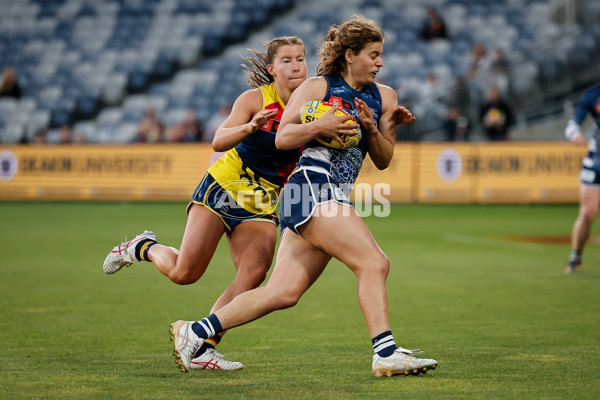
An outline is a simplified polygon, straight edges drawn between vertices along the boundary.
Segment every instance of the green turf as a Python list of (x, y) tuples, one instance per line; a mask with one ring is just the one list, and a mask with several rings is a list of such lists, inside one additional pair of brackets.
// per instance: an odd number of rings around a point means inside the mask
[(370, 371), (372, 352), (369, 336), (357, 304), (355, 277), (339, 262), (333, 262), (295, 308), (281, 311), (229, 332), (218, 349), (232, 359), (244, 362), (244, 370), (232, 372), (192, 371), (184, 375), (174, 364), (167, 326), (176, 319), (195, 319), (205, 316), (212, 304), (234, 275), (226, 244), (222, 243), (206, 275), (196, 284), (183, 287), (171, 283), (150, 264), (141, 264), (109, 277), (102, 272), (101, 265), (108, 250), (125, 235), (131, 238), (145, 228), (154, 229), (162, 243), (178, 246), (185, 223), (185, 204), (0, 203), (0, 399), (97, 399), (142, 398), (158, 399), (341, 398), (488, 399), (600, 399), (600, 249), (596, 244), (587, 247), (583, 272), (573, 275), (562, 274), (570, 245), (519, 242), (507, 239), (508, 235), (568, 236), (577, 211), (576, 206), (459, 206), (395, 205), (389, 218), (367, 218), (367, 222), (393, 265), (388, 281), (391, 325), (397, 342), (407, 348), (420, 347), (440, 362), (439, 369), (418, 377), (374, 378)]

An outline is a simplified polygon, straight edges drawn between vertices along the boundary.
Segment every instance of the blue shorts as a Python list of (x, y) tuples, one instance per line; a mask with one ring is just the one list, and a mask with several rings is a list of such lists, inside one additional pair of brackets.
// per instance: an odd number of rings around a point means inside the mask
[(297, 234), (299, 234), (297, 228), (308, 221), (313, 215), (317, 206), (328, 203), (333, 202), (352, 207), (351, 203), (333, 178), (324, 170), (319, 168), (301, 167), (291, 175), (281, 194), (279, 211), (280, 215), (282, 233), (287, 227)]
[(582, 164), (583, 164), (579, 175), (580, 183), (585, 185), (596, 186), (600, 186), (600, 166), (594, 162), (595, 154), (591, 152), (583, 159)]
[(222, 221), (225, 226), (228, 233), (232, 232), (235, 227), (242, 222), (247, 221), (262, 221), (271, 222), (278, 226), (278, 218), (275, 212), (269, 213), (258, 213), (247, 210), (234, 199), (230, 191), (225, 190), (208, 171), (197, 187), (187, 207), (188, 214), (192, 204), (199, 204), (204, 206), (218, 216)]

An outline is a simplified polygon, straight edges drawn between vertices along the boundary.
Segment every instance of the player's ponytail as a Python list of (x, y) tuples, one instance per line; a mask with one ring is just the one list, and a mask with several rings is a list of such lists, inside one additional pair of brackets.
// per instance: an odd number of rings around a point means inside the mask
[(304, 49), (304, 43), (300, 38), (293, 36), (286, 36), (284, 37), (280, 37), (264, 42), (266, 49), (265, 53), (252, 49), (247, 49), (255, 56), (243, 57), (242, 58), (251, 65), (242, 64), (242, 66), (248, 74), (248, 84), (251, 86), (256, 88), (274, 82), (274, 77), (267, 71), (267, 65), (272, 64), (276, 56), (278, 51), (282, 46), (289, 45), (300, 45)]

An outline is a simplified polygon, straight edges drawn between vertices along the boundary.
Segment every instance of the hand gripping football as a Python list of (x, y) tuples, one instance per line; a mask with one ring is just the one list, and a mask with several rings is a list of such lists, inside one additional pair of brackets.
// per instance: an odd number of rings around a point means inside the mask
[[(301, 109), (301, 119), (302, 123), (308, 123), (320, 118), (334, 105), (323, 101), (312, 101), (304, 104)], [(358, 145), (362, 136), (362, 133), (359, 127), (354, 135), (340, 135), (340, 138), (344, 143), (347, 149)], [(344, 148), (337, 141), (332, 138), (326, 137), (318, 137), (314, 139), (327, 147), (339, 149)], [(333, 115), (340, 116), (349, 115), (351, 114), (342, 108), (338, 108)], [(344, 123), (357, 123), (355, 119), (351, 118)]]

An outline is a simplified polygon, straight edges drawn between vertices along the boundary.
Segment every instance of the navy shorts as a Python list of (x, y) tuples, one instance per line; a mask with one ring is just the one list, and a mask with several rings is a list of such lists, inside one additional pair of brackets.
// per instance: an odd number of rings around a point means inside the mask
[(589, 152), (588, 156), (583, 159), (582, 166), (579, 176), (580, 182), (585, 185), (596, 186), (600, 186), (600, 166), (593, 162), (594, 154)]
[(230, 192), (224, 189), (215, 179), (211, 174), (207, 172), (195, 191), (187, 208), (188, 213), (192, 204), (199, 204), (204, 206), (218, 216), (222, 221), (226, 228), (227, 232), (231, 232), (240, 223), (246, 221), (264, 221), (271, 222), (278, 226), (278, 218), (275, 212), (271, 213), (258, 213), (247, 210), (234, 199)]
[(351, 203), (338, 184), (325, 170), (318, 168), (302, 167), (291, 175), (281, 194), (279, 214), (281, 223), (281, 232), (288, 228), (299, 235), (297, 228), (308, 221), (313, 215), (317, 206), (328, 203), (333, 202), (352, 207)]

